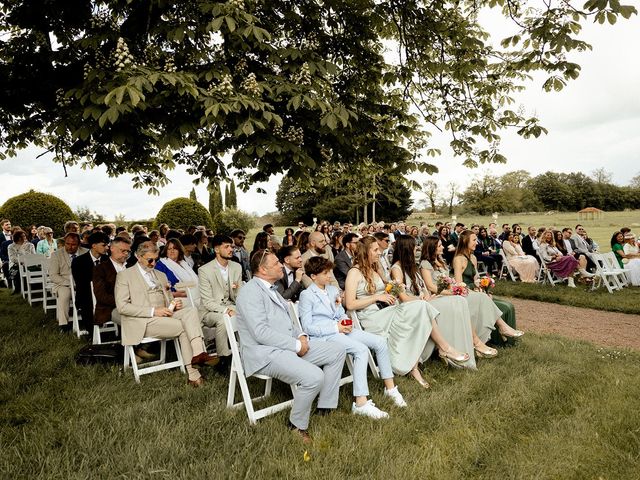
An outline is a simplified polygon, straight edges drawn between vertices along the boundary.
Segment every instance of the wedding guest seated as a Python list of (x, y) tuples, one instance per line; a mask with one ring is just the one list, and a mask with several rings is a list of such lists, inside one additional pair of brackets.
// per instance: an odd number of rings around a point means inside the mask
[(53, 230), (48, 227), (44, 226), (41, 227), (44, 238), (38, 241), (36, 249), (36, 253), (51, 257), (52, 253), (57, 250), (57, 243), (54, 238), (53, 234)]
[(521, 243), (521, 247), (525, 255), (529, 255), (539, 260), (537, 253), (536, 245), (536, 228), (533, 226), (529, 226), (527, 230), (527, 234), (522, 239)]
[(456, 244), (453, 241), (450, 236), (450, 229), (445, 225), (441, 225), (438, 231), (438, 236), (443, 246), (444, 250), (443, 257), (449, 266), (451, 264), (455, 251)]
[(196, 252), (197, 244), (197, 240), (195, 236), (191, 234), (185, 234), (180, 237), (180, 241), (184, 249), (184, 259), (197, 274), (198, 268), (200, 265), (200, 255)]
[(88, 332), (90, 338), (93, 331), (93, 312), (94, 308), (91, 287), (91, 283), (95, 267), (101, 263), (108, 260), (106, 253), (108, 249), (109, 239), (103, 232), (98, 233), (92, 233), (88, 238), (89, 250), (85, 253), (77, 257), (72, 261), (71, 268), (72, 273), (75, 284), (76, 306), (81, 315), (83, 328)]
[[(175, 298), (185, 298), (188, 296), (187, 289), (195, 306), (199, 306), (200, 302), (200, 295), (198, 285), (198, 276), (185, 260), (185, 252), (181, 242), (177, 239), (173, 238), (166, 241), (165, 246), (160, 254), (160, 260), (155, 264), (155, 269), (161, 271), (167, 276), (172, 294)], [(179, 284), (186, 284), (187, 288), (175, 288)], [(157, 245), (156, 241), (152, 243)]]
[(547, 229), (541, 236), (539, 240), (539, 254), (541, 259), (549, 270), (555, 274), (558, 278), (567, 279), (568, 286), (572, 288), (576, 288), (574, 280), (574, 276), (579, 266), (579, 262), (572, 256), (564, 255), (557, 247), (553, 231)]
[(64, 332), (70, 330), (69, 319), (69, 313), (71, 297), (70, 281), (72, 280), (71, 269), (72, 260), (88, 251), (83, 248), (79, 248), (80, 238), (77, 233), (67, 233), (64, 238), (64, 242), (63, 246), (53, 253), (50, 260), (49, 271), (49, 277), (53, 284), (52, 290), (56, 298), (56, 316), (60, 331)]
[[(302, 255), (302, 262), (303, 266), (308, 259), (317, 256), (323, 257), (333, 262), (334, 258), (330, 247), (327, 243), (325, 236), (321, 231), (313, 231), (309, 237), (309, 248)], [(311, 283), (311, 279), (307, 276), (303, 274), (302, 282), (306, 289)], [(332, 284), (337, 287), (338, 283), (334, 277), (332, 283)]]
[(219, 234), (214, 236), (212, 243), (215, 254), (215, 259), (201, 267), (198, 273), (200, 296), (200, 316), (204, 327), (215, 328), (215, 334), (216, 352), (220, 358), (221, 368), (227, 367), (230, 362), (231, 349), (228, 343), (227, 333), (224, 322), (224, 313), (233, 316), (236, 312), (236, 301), (238, 292), (243, 284), (241, 267), (238, 263), (231, 261), (233, 256), (233, 241), (229, 236)]
[(351, 322), (343, 307), (340, 292), (336, 287), (330, 284), (333, 266), (332, 262), (322, 257), (312, 257), (305, 264), (305, 273), (312, 280), (312, 284), (300, 294), (299, 310), (302, 328), (312, 339), (317, 338), (324, 341), (338, 344), (344, 347), (353, 360), (353, 394), (352, 413), (377, 419), (389, 417), (387, 413), (381, 410), (368, 398), (369, 394), (367, 379), (369, 348), (375, 351), (380, 374), (386, 387), (384, 395), (391, 398), (398, 407), (405, 407), (406, 403), (395, 384), (386, 340), (380, 336), (353, 328)]
[(288, 421), (289, 427), (299, 434), (306, 444), (312, 441), (307, 429), (313, 401), (318, 396), (317, 408), (323, 411), (336, 409), (338, 403), (339, 385), (346, 352), (343, 347), (335, 343), (311, 339), (292, 323), (287, 303), (272, 286), (283, 275), (282, 266), (275, 255), (266, 250), (255, 252), (251, 259), (252, 279), (240, 290), (237, 300), (237, 321), (240, 347), (245, 374), (249, 376), (257, 373), (272, 377), (297, 387), (293, 392), (293, 403)]
[(297, 245), (301, 253), (302, 254), (303, 254), (308, 250), (309, 246), (309, 242), (310, 232), (306, 231), (301, 231), (303, 232), (299, 232), (297, 243)]
[[(469, 289), (477, 289), (480, 281), (477, 269), (477, 262), (472, 253), (475, 249), (475, 244), (478, 238), (470, 231), (466, 231), (462, 233), (456, 250), (453, 262), (454, 279), (459, 283), (465, 283)], [(525, 334), (523, 331), (515, 329), (516, 325), (516, 318), (515, 307), (511, 302), (494, 297), (490, 297), (494, 303), (502, 313), (502, 317), (496, 320), (495, 325), (504, 342), (509, 338), (517, 338)], [(489, 296), (486, 292), (482, 294)]]
[(196, 242), (196, 246), (195, 250), (193, 254), (196, 261), (197, 266), (196, 270), (205, 264), (211, 261), (215, 256), (213, 252), (209, 246), (209, 238), (206, 234), (206, 232), (201, 230), (197, 230), (194, 235)]
[(35, 249), (33, 244), (27, 240), (27, 234), (22, 230), (15, 230), (12, 237), (14, 243), (10, 243), (7, 248), (9, 268), (9, 274), (12, 282), (15, 288), (15, 292), (18, 293), (22, 291), (22, 286), (19, 273), (19, 257), (28, 254), (35, 254)]
[(296, 240), (294, 236), (294, 230), (289, 227), (285, 229), (285, 231), (282, 243), (283, 248), (284, 247), (294, 245), (296, 244)]
[(343, 236), (347, 235), (340, 230), (338, 230), (333, 233), (331, 240), (331, 248), (334, 260), (343, 248), (342, 242)]
[[(167, 288), (168, 280), (163, 273), (152, 268), (159, 258), (159, 248), (151, 242), (145, 242), (139, 246), (136, 252), (138, 260), (134, 266), (118, 273), (116, 278), (115, 295), (117, 310), (121, 317), (122, 345), (138, 345), (144, 337), (167, 338), (178, 337), (183, 361), (188, 372), (188, 384), (194, 387), (203, 385), (204, 379), (195, 367), (203, 365), (215, 365), (218, 361), (217, 357), (206, 354), (199, 316), (196, 309), (191, 307), (184, 307), (180, 299), (172, 299)], [(169, 308), (172, 304), (174, 309)]]
[(587, 266), (588, 264), (586, 256), (581, 254), (578, 252), (573, 252), (573, 250), (569, 239), (572, 233), (570, 228), (565, 228), (561, 231), (553, 230), (556, 249), (557, 248), (564, 256), (572, 256), (578, 260), (578, 270), (582, 278), (592, 278), (594, 275), (586, 271)]
[(233, 256), (232, 260), (241, 265), (242, 269), (242, 280), (245, 282), (251, 278), (249, 259), (249, 254), (244, 245), (246, 235), (244, 231), (240, 229), (234, 229), (229, 235), (233, 240), (234, 244), (233, 251)]
[(495, 272), (499, 271), (502, 265), (502, 257), (496, 252), (497, 250), (495, 242), (488, 234), (487, 229), (483, 226), (477, 228), (477, 234), (474, 230), (477, 236), (477, 244), (474, 253), (477, 260), (482, 262), (486, 265), (488, 272)]
[(272, 251), (272, 246), (271, 237), (269, 233), (265, 231), (260, 231), (256, 236), (254, 243), (253, 248), (249, 255), (249, 261), (257, 251), (262, 250), (267, 250)]
[(629, 231), (624, 236), (623, 254), (622, 261), (624, 268), (629, 269), (628, 277), (632, 286), (640, 286), (640, 250), (637, 244), (635, 235)]
[(294, 302), (298, 301), (300, 294), (304, 288), (302, 282), (302, 278), (304, 273), (302, 260), (302, 256), (296, 245), (289, 245), (281, 248), (278, 253), (279, 260), (283, 266), (283, 276), (275, 284), (279, 293), (287, 300)]
[(349, 270), (352, 266), (352, 262), (356, 249), (357, 251), (358, 237), (355, 233), (349, 233), (343, 236), (342, 240), (344, 248), (338, 254), (335, 258), (335, 265), (333, 271), (335, 278), (338, 283), (340, 289), (344, 290), (345, 281)]
[(519, 236), (513, 233), (510, 233), (506, 241), (503, 242), (502, 247), (509, 264), (518, 274), (522, 282), (527, 283), (535, 283), (540, 266), (536, 258), (530, 255), (526, 255), (520, 245)]
[(92, 278), (93, 284), (93, 289), (96, 300), (94, 315), (94, 322), (98, 325), (102, 325), (107, 322), (111, 321), (119, 325), (121, 324), (121, 319), (119, 313), (117, 312), (114, 293), (117, 273), (126, 269), (126, 260), (130, 253), (131, 241), (125, 238), (117, 237), (110, 243), (110, 252), (109, 261), (102, 262), (94, 269)]

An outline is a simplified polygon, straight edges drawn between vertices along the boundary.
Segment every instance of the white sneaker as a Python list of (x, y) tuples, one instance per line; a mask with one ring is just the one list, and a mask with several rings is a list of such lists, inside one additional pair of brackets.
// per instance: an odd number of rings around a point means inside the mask
[(571, 288), (577, 288), (575, 284), (574, 279), (573, 277), (568, 277), (568, 282), (567, 286)]
[(372, 400), (368, 400), (366, 403), (361, 406), (357, 406), (354, 402), (352, 405), (352, 413), (354, 414), (367, 416), (374, 419), (380, 419), (389, 417), (388, 413), (385, 412), (376, 407)]
[(399, 391), (397, 386), (390, 390), (385, 389), (384, 394), (385, 397), (390, 397), (393, 401), (397, 407), (407, 407), (407, 404), (404, 399), (402, 395)]

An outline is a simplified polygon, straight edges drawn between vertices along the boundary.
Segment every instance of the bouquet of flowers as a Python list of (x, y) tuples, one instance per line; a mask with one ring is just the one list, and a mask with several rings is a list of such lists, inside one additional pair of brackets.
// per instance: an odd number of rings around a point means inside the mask
[(440, 294), (442, 291), (451, 289), (451, 287), (455, 284), (455, 280), (452, 278), (448, 276), (444, 275), (440, 275), (437, 280), (437, 294)]
[(468, 295), (468, 290), (465, 284), (458, 284), (453, 278), (443, 275), (438, 278), (437, 283), (437, 289), (438, 295), (444, 291), (449, 290), (453, 295), (466, 296)]
[(484, 277), (479, 280), (478, 286), (480, 290), (486, 293), (488, 293), (491, 288), (492, 290), (495, 286), (495, 282), (493, 278), (491, 277)]
[(455, 295), (464, 296), (464, 297), (468, 296), (468, 288), (463, 284), (456, 284), (451, 287), (451, 289), (453, 294)]
[(399, 295), (405, 291), (404, 286), (405, 285), (394, 280), (389, 282), (388, 282), (385, 287), (385, 292), (392, 295), (398, 299)]

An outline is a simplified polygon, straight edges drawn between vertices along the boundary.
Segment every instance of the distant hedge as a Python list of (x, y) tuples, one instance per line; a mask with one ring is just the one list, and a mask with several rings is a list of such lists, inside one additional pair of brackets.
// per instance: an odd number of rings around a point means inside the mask
[(154, 228), (158, 228), (160, 224), (164, 223), (168, 224), (171, 228), (185, 230), (192, 225), (203, 225), (208, 228), (212, 228), (212, 219), (207, 209), (198, 202), (187, 198), (180, 197), (172, 200), (164, 204), (156, 216)]
[(52, 228), (56, 237), (62, 236), (64, 232), (63, 228), (66, 221), (73, 220), (78, 220), (76, 216), (68, 205), (56, 196), (31, 190), (23, 194), (15, 196), (7, 200), (0, 208), (0, 218), (6, 218), (10, 220), (13, 225), (19, 225), (24, 229), (33, 224), (37, 226), (43, 225)]
[(227, 234), (236, 229), (240, 229), (247, 233), (253, 228), (255, 227), (255, 218), (243, 211), (235, 209), (225, 209), (217, 214), (214, 219), (214, 227), (213, 229), (216, 233)]

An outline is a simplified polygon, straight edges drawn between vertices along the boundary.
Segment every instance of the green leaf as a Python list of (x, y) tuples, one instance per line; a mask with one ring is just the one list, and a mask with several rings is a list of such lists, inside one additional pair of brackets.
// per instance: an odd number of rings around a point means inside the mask
[(234, 19), (232, 17), (226, 16), (224, 18), (227, 26), (230, 32), (231, 32), (235, 31), (236, 27), (236, 23)]

